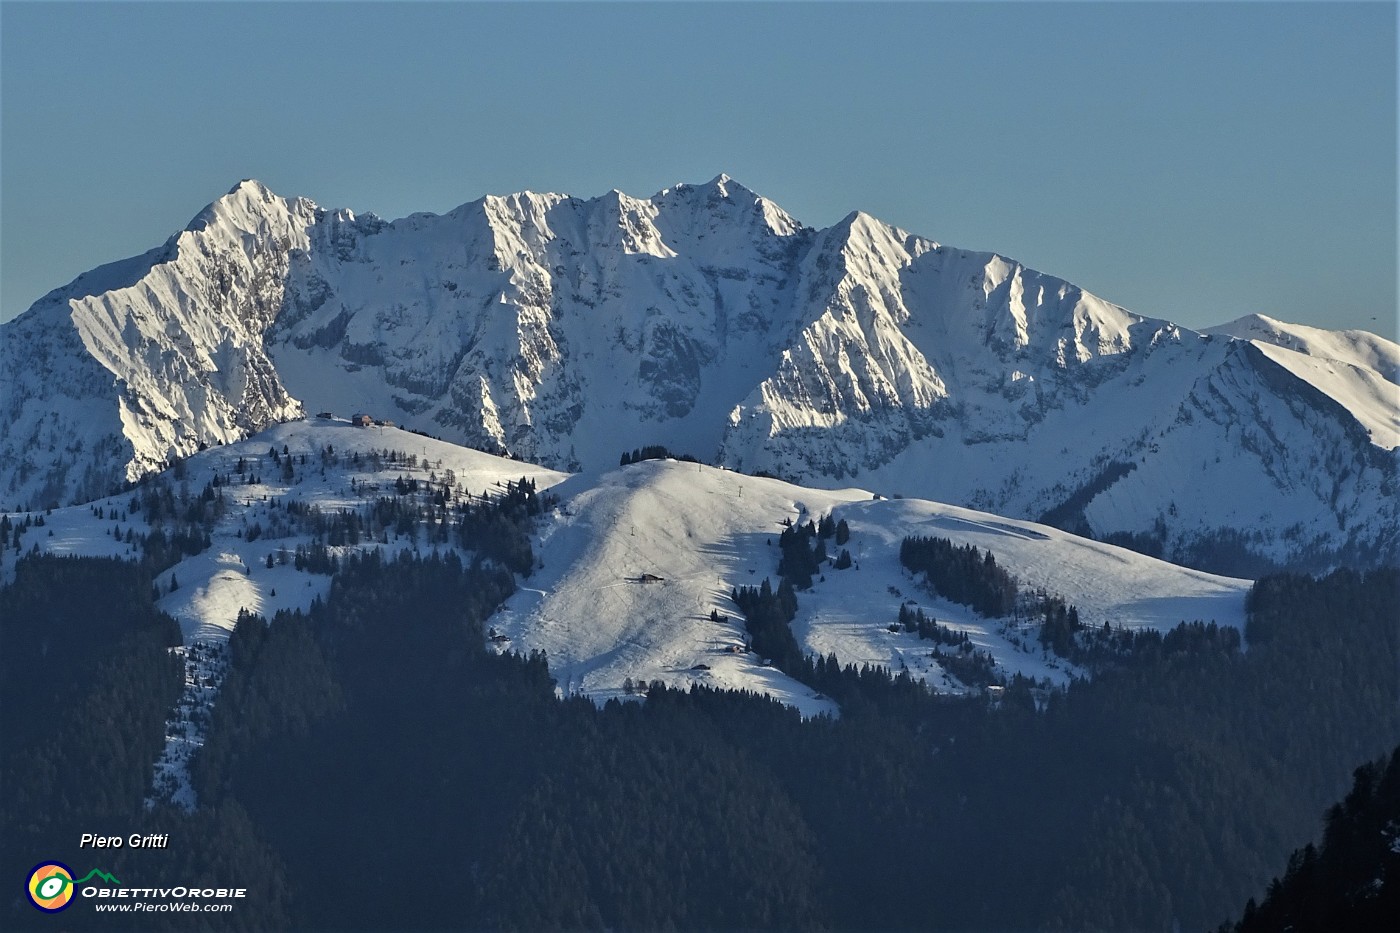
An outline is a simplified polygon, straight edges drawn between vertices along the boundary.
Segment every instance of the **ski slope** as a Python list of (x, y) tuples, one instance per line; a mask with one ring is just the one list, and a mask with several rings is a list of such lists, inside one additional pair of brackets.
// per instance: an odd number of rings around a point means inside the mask
[[(577, 475), (554, 489), (563, 502), (540, 532), (543, 565), (491, 622), (510, 650), (545, 650), (562, 691), (604, 699), (623, 696), (626, 679), (642, 685), (658, 679), (677, 688), (694, 683), (766, 693), (809, 714), (833, 711), (831, 701), (764, 665), (762, 657), (732, 650), (745, 644), (744, 624), (730, 598), (732, 588), (777, 581), (778, 539), (786, 519), (799, 524), (828, 513), (849, 523), (854, 566), (841, 572), (828, 568), (810, 592), (800, 593), (793, 634), (809, 653), (834, 654), (844, 663), (877, 664), (922, 678), (937, 690), (960, 693), (966, 689), (929, 658), (933, 643), (887, 631), (902, 603), (912, 602), (951, 628), (968, 630), (977, 646), (990, 652), (1003, 670), (1063, 684), (1075, 671), (1040, 650), (1034, 626), (1019, 628), (1010, 620), (985, 620), (966, 608), (940, 599), (903, 569), (898, 560), (899, 544), (906, 535), (935, 535), (988, 550), (1026, 587), (1061, 594), (1078, 607), (1084, 624), (1163, 629), (1197, 619), (1242, 628), (1248, 581), (1206, 574), (1039, 525), (927, 501), (878, 499), (865, 490), (815, 490), (691, 463), (652, 460), (593, 477)], [(723, 624), (710, 621), (711, 610), (730, 618)], [(663, 579), (641, 583), (645, 573)]]

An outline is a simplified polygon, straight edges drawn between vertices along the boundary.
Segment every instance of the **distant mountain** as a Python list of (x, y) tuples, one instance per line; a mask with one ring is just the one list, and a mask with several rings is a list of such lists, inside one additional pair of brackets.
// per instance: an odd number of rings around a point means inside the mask
[(1400, 560), (1396, 446), (1400, 444), (1400, 347), (1367, 332), (1335, 333), (1252, 317), (1202, 333), (1139, 316), (1004, 257), (941, 246), (855, 212), (830, 229), (811, 229), (723, 174), (705, 185), (678, 185), (642, 201), (616, 191), (592, 200), (532, 192), (476, 200), (443, 215), (416, 214), (393, 223), (277, 196), (255, 181), (242, 182), (159, 249), (82, 275), (0, 329), (1, 505), (84, 501), (208, 444), (224, 443), (308, 411), (369, 412), (459, 442), (569, 470), (610, 468), (623, 450), (657, 443), (744, 471), (766, 471), (810, 485), (859, 485), (1048, 523), (1211, 569), (1248, 574), (1270, 564), (1308, 566)]

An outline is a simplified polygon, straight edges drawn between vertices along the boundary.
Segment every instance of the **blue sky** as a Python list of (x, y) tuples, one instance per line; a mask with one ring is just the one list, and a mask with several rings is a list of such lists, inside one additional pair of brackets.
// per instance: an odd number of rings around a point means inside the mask
[(956, 247), (996, 250), (1140, 312), (1200, 327), (1254, 311), (1309, 324), (1396, 333), (1396, 5), (1392, 3), (894, 4), (58, 4), (5, 2), (0, 14), (0, 320), (91, 267), (155, 247), (241, 178), (257, 177), (279, 193), (392, 218), (527, 188), (594, 196), (616, 187), (638, 196), (727, 172), (810, 225), (830, 225), (855, 208)]

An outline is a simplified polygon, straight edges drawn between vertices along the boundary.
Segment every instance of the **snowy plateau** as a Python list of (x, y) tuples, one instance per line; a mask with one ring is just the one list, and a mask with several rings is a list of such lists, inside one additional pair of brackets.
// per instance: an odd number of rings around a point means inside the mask
[[(1244, 576), (1275, 566), (1313, 570), (1400, 560), (1396, 449), (1400, 441), (1400, 346), (1364, 331), (1328, 332), (1255, 315), (1200, 332), (1130, 313), (1071, 284), (997, 255), (944, 246), (855, 212), (827, 230), (808, 227), (723, 174), (705, 185), (678, 185), (641, 200), (616, 191), (591, 200), (531, 192), (475, 200), (443, 215), (417, 214), (393, 222), (278, 196), (254, 180), (241, 183), (158, 249), (81, 275), (0, 328), (0, 508), (23, 509), (89, 502), (203, 448), (230, 444), (315, 411), (367, 412), (460, 444), (572, 473), (602, 501), (621, 451), (656, 443), (733, 471), (779, 475), (833, 506), (847, 488), (945, 502), (1123, 544), (1192, 566)], [(885, 505), (860, 519), (913, 522), (912, 506)]]

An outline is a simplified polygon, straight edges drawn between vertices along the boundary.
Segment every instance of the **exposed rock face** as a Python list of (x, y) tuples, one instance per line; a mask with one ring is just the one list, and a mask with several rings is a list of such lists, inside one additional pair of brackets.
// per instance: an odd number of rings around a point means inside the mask
[(115, 482), (132, 480), (206, 444), (229, 442), (272, 423), (301, 415), (301, 407), (282, 385), (262, 337), (282, 309), (290, 256), (307, 247), (306, 229), (314, 222), (315, 207), (306, 201), (286, 202), (255, 182), (244, 182), (205, 210), (163, 246), (140, 257), (95, 269), (43, 298), (25, 314), (4, 326), (0, 355), (0, 409), (8, 424), (0, 450), (0, 494), (15, 505), (80, 500), (108, 491)]
[(887, 493), (916, 494), (1125, 540), (1196, 562), (1270, 560), (1397, 559), (1398, 347), (1369, 333), (1333, 333), (1251, 317), (1202, 334), (1132, 314), (1069, 284), (993, 254), (954, 250), (855, 213), (830, 229), (812, 230), (724, 175), (703, 186), (680, 185), (642, 201), (616, 191), (594, 200), (530, 193), (480, 199), (441, 216), (418, 214), (393, 223), (280, 198), (255, 182), (243, 182), (157, 251), (87, 273), (0, 329), (0, 410), (8, 424), (0, 450), (0, 505), (80, 501), (194, 451), (315, 410), (365, 410), (458, 441), (558, 467), (604, 469), (625, 449), (656, 442), (743, 470), (767, 470), (812, 484), (858, 484)]

